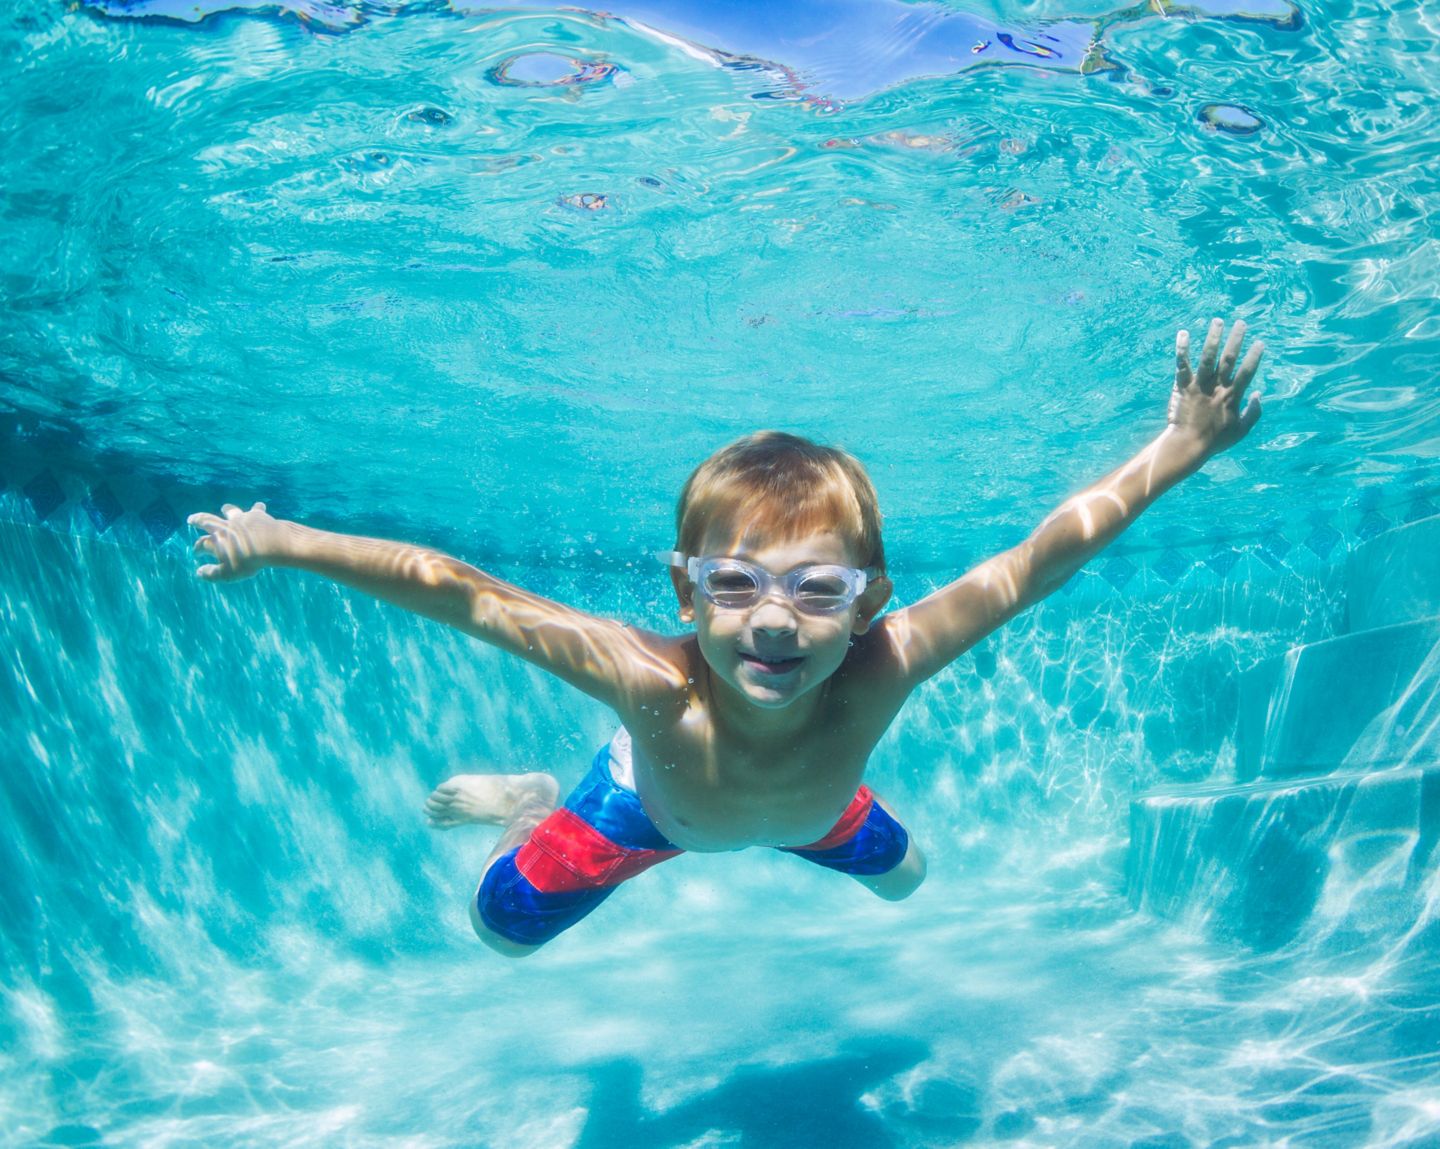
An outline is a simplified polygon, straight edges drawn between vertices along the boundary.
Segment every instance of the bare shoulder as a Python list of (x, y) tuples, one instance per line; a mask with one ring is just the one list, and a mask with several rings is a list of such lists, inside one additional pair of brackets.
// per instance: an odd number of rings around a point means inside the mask
[(653, 708), (671, 700), (683, 702), (696, 675), (695, 664), (700, 655), (693, 635), (670, 635), (617, 623), (622, 635), (614, 647), (617, 663), (615, 680), (623, 684), (622, 697), (616, 705), (622, 712), (644, 706)]
[(889, 613), (876, 620), (869, 633), (875, 637), (877, 673), (895, 678), (898, 688), (907, 694), (1040, 596), (1035, 593), (1029, 542), (990, 558), (915, 603)]
[(887, 723), (898, 711), (913, 687), (906, 677), (891, 614), (877, 618), (865, 634), (854, 636), (847, 658), (835, 676), (838, 695), (845, 705)]

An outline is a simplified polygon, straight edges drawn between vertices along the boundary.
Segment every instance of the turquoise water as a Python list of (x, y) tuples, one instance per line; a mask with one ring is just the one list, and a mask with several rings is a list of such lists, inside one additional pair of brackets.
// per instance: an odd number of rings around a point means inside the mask
[[(282, 5), (212, 13), (157, 1), (69, 6), (27, 0), (0, 18), (4, 87), (0, 267), (0, 714), (10, 735), (0, 759), (0, 1140), (19, 1145), (687, 1146), (1403, 1146), (1440, 1144), (1436, 650), (1439, 446), (1435, 16), (1418, 3), (1120, 9), (1084, 2), (617, 8), (612, 17), (443, 5)], [(652, 550), (669, 546), (673, 498), (693, 463), (736, 434), (771, 425), (849, 446), (874, 474), (901, 603), (1018, 539), (1057, 501), (1130, 455), (1161, 427), (1174, 331), (1216, 314), (1243, 317), (1269, 344), (1263, 422), (1059, 593), (924, 687), (877, 751), (870, 774), (928, 849), (931, 879), (899, 906), (768, 853), (684, 857), (637, 880), (536, 959), (502, 963), (471, 938), (463, 906), (491, 838), (426, 830), (419, 804), (456, 767), (550, 769), (572, 785), (612, 728), (605, 711), (521, 664), (317, 580), (273, 574), (224, 590), (194, 582), (182, 516), (233, 498), (318, 525), (420, 540), (595, 612), (678, 630)]]

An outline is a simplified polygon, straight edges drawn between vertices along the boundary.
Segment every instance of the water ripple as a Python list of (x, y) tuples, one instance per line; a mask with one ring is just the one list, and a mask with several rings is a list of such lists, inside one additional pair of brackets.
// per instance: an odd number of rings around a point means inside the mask
[[(1217, 522), (1343, 506), (1357, 497), (1352, 477), (1382, 456), (1420, 488), (1432, 480), (1438, 396), (1428, 384), (1437, 350), (1432, 219), (1439, 204), (1434, 70), (1421, 49), (1434, 19), (1419, 5), (1346, 2), (1299, 23), (1283, 5), (1247, 15), (1171, 5), (1166, 18), (1129, 10), (1017, 6), (984, 18), (931, 6), (855, 8), (851, 41), (821, 35), (811, 47), (744, 41), (754, 32), (673, 4), (607, 19), (572, 11), (470, 13), (295, 5), (305, 22), (227, 4), (203, 31), (36, 7), (6, 31), (9, 93), (1, 279), (11, 309), (0, 330), (0, 404), (120, 453), (129, 466), (269, 476), (289, 493), (293, 514), (322, 503), (342, 514), (382, 504), (440, 530), (469, 516), (469, 475), (491, 475), (491, 498), (516, 503), (532, 491), (577, 491), (573, 509), (556, 508), (563, 538), (594, 532), (601, 474), (576, 480), (570, 459), (606, 456), (631, 496), (616, 524), (599, 524), (611, 548), (662, 518), (682, 476), (718, 440), (766, 422), (852, 445), (889, 476), (885, 486), (899, 545), (918, 551), (959, 530), (979, 552), (1031, 524), (1046, 502), (1089, 476), (1083, 460), (1038, 490), (1035, 480), (1078, 443), (1107, 444), (1111, 461), (1155, 430), (1163, 410), (1167, 350), (1176, 327), (1243, 315), (1271, 346), (1265, 438), (1293, 446), (1265, 456), (1270, 489), (1303, 477), (1305, 508), (1226, 482), (1210, 493)], [(927, 74), (836, 101), (820, 80), (844, 72), (848, 54)], [(994, 67), (986, 48), (1005, 30), (1015, 44), (1065, 40), (1060, 58)], [(508, 61), (548, 59), (586, 83), (496, 84)], [(1203, 109), (1246, 108), (1263, 126), (1247, 134), (1205, 130)], [(931, 496), (937, 457), (974, 491), (963, 510)], [(637, 445), (662, 438), (675, 446), (675, 465), (658, 465)], [(184, 13), (150, 2), (111, 7), (121, 17)], [(944, 68), (923, 55), (943, 32), (955, 41)], [(1169, 502), (1152, 512), (1158, 530), (1175, 523)], [(413, 494), (412, 475), (431, 476), (424, 498)], [(265, 411), (263, 441), (244, 413)]]

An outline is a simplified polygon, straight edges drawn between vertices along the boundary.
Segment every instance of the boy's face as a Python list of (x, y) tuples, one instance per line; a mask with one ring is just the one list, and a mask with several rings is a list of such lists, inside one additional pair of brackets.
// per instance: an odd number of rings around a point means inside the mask
[[(717, 607), (695, 590), (682, 570), (673, 572), (683, 620), (696, 622), (699, 648), (712, 672), (750, 703), (769, 710), (786, 707), (833, 675), (846, 657), (852, 634), (862, 634), (890, 596), (890, 583), (880, 578), (848, 607), (830, 614), (804, 613), (781, 589), (737, 610)], [(846, 538), (832, 532), (819, 532), (788, 539), (772, 539), (754, 530), (710, 529), (702, 540), (699, 557), (733, 557), (758, 565), (777, 577), (809, 565), (826, 564), (858, 567), (862, 561)]]

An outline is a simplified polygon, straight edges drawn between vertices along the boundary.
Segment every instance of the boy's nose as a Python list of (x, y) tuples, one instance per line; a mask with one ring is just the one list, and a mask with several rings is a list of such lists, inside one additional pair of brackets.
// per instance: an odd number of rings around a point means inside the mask
[(763, 630), (770, 633), (788, 633), (796, 630), (796, 621), (793, 609), (786, 601), (772, 595), (761, 602), (752, 610), (750, 618), (751, 627), (756, 630)]

